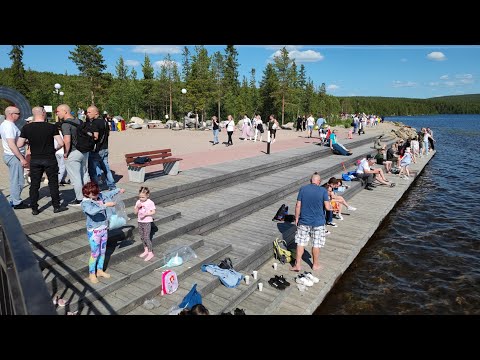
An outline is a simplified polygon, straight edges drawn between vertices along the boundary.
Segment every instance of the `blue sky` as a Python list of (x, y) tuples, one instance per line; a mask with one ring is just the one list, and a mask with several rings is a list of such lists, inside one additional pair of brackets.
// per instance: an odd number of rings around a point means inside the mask
[[(398, 45), (388, 46), (370, 45), (362, 46), (356, 45), (328, 46), (314, 45), (286, 45), (292, 58), (296, 59), (297, 64), (305, 64), (308, 76), (312, 78), (316, 86), (326, 83), (328, 94), (340, 96), (377, 96), (419, 98), (426, 98), (440, 96), (480, 93), (480, 46), (454, 46)], [(183, 45), (102, 45), (108, 72), (115, 73), (115, 64), (120, 56), (141, 75), (141, 65), (146, 52), (154, 64), (159, 64), (168, 53), (180, 64)], [(74, 45), (25, 45), (23, 60), (26, 68), (63, 74), (77, 74), (78, 70), (73, 62), (68, 59), (69, 51), (74, 50)], [(266, 65), (283, 45), (238, 45), (240, 81), (244, 74), (249, 78), (250, 69), (256, 68), (257, 72), (256, 78), (259, 83)], [(0, 68), (11, 67), (11, 62), (8, 55), (11, 45), (0, 45)], [(209, 54), (219, 50), (223, 53), (225, 46), (206, 45)], [(189, 46), (192, 53), (194, 46)]]

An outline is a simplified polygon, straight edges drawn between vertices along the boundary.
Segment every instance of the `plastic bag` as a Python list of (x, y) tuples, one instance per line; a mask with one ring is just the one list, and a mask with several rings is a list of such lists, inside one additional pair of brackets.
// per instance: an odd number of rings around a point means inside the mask
[(178, 246), (173, 248), (169, 249), (164, 257), (164, 265), (161, 267), (173, 267), (182, 265), (185, 262), (198, 257), (193, 250), (188, 246)]
[(126, 225), (126, 224), (129, 219), (126, 212), (124, 202), (120, 193), (116, 195), (110, 200), (116, 203), (115, 207), (109, 207), (107, 213), (109, 221), (109, 230), (116, 229)]

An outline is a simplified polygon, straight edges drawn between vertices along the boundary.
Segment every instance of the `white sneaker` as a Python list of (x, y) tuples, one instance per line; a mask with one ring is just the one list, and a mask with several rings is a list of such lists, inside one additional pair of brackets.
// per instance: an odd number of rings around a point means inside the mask
[(312, 280), (309, 279), (302, 274), (300, 275), (298, 275), (295, 280), (296, 282), (296, 283), (311, 287), (314, 284)]
[(342, 220), (340, 221), (344, 220), (343, 216), (339, 214), (336, 215), (338, 216), (336, 216), (338, 220)]
[(333, 227), (337, 227), (336, 223), (331, 222), (326, 224), (327, 225), (329, 225)]
[(357, 208), (350, 206), (349, 206), (346, 208), (350, 211), (354, 211), (358, 209)]
[(316, 277), (310, 272), (304, 272), (304, 276), (306, 277), (314, 283), (318, 283), (320, 280)]

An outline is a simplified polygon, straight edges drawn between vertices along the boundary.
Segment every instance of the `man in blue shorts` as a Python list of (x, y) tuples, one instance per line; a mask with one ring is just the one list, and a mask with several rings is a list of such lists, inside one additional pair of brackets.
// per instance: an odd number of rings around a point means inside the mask
[(319, 174), (315, 172), (311, 178), (311, 184), (306, 185), (301, 188), (298, 194), (295, 210), (295, 223), (297, 227), (297, 231), (295, 237), (295, 241), (297, 245), (296, 260), (294, 267), (290, 270), (299, 272), (301, 269), (301, 263), (304, 250), (310, 239), (312, 239), (312, 248), (313, 264), (312, 269), (317, 270), (320, 268), (319, 261), (320, 248), (325, 245), (325, 210), (331, 210), (331, 207), (327, 191), (324, 187), (320, 186), (321, 178)]

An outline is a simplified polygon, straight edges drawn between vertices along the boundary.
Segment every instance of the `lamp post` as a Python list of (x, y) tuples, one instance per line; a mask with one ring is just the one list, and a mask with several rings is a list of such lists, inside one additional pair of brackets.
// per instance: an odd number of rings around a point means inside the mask
[(181, 93), (183, 94), (182, 99), (182, 116), (184, 117), (183, 122), (183, 128), (185, 131), (186, 126), (185, 119), (184, 109), (185, 99), (185, 95), (187, 92), (188, 91), (184, 88), (182, 88)]
[[(57, 106), (60, 105), (60, 97), (64, 96), (64, 92), (59, 90), (61, 89), (61, 84), (57, 83), (54, 84), (55, 91), (54, 89), (53, 93), (56, 94), (57, 100)], [(52, 110), (52, 115), (55, 114), (53, 108)], [(55, 119), (56, 121), (56, 118)]]

